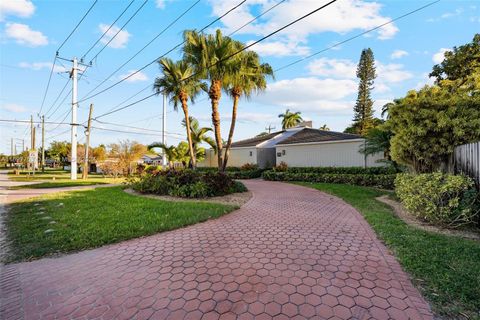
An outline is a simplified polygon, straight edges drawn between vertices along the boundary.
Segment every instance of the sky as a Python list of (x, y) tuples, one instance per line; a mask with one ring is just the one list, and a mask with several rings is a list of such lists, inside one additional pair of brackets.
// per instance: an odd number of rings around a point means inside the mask
[[(241, 0), (170, 0), (98, 0), (71, 36), (67, 38), (95, 0), (60, 1), (1, 0), (0, 5), (0, 119), (28, 120), (32, 114), (36, 122), (40, 115), (45, 115), (45, 121), (71, 123), (71, 102), (69, 73), (73, 57), (82, 58), (89, 67), (80, 66), (78, 123), (86, 123), (90, 103), (94, 105), (93, 118), (152, 94), (153, 80), (161, 74), (158, 64), (154, 62), (119, 84), (93, 97), (88, 97), (112, 85), (165, 54), (175, 60), (181, 58), (180, 44), (184, 30), (202, 28), (238, 4)], [(372, 94), (376, 115), (380, 117), (381, 106), (395, 98), (434, 82), (427, 76), (433, 65), (442, 61), (444, 52), (471, 41), (480, 28), (480, 1), (464, 1), (442, 0), (420, 11), (340, 45), (338, 43), (425, 5), (431, 1), (413, 1), (387, 0), (381, 1), (340, 0), (250, 48), (260, 54), (262, 62), (268, 63), (276, 70), (274, 79), (269, 79), (266, 91), (240, 102), (234, 141), (249, 138), (265, 130), (267, 126), (281, 128), (279, 114), (286, 110), (299, 111), (305, 120), (312, 120), (315, 128), (326, 124), (331, 130), (342, 131), (351, 123), (358, 84), (355, 72), (362, 48), (371, 48), (374, 52), (377, 76)], [(277, 5), (261, 17), (233, 34), (234, 39), (249, 44), (328, 2), (324, 0), (248, 0), (207, 29), (208, 34), (220, 29), (226, 34), (230, 34), (260, 14)], [(155, 96), (123, 110), (101, 117), (92, 123), (91, 145), (108, 144), (127, 139), (147, 144), (161, 140), (162, 120), (162, 97)], [(29, 125), (0, 122), (0, 153), (10, 154), (12, 137), (19, 151), (24, 139), (26, 146), (30, 145)], [(172, 104), (167, 104), (167, 144), (175, 144), (186, 138), (181, 123), (183, 115), (181, 110), (175, 111)], [(202, 93), (190, 107), (190, 114), (197, 118), (203, 126), (211, 127), (209, 99)], [(46, 124), (46, 145), (53, 141), (70, 140), (69, 125)], [(222, 120), (222, 136), (226, 139), (230, 124), (232, 101), (223, 93), (220, 105)], [(56, 59), (48, 92), (46, 88), (56, 51), (60, 59)], [(79, 143), (85, 142), (84, 128), (79, 126)], [(41, 136), (37, 127), (37, 147)], [(157, 37), (172, 21), (172, 25)], [(282, 68), (301, 59), (299, 63)], [(189, 8), (188, 12), (173, 22)], [(130, 59), (123, 67), (112, 73)], [(46, 91), (45, 102), (41, 104)]]

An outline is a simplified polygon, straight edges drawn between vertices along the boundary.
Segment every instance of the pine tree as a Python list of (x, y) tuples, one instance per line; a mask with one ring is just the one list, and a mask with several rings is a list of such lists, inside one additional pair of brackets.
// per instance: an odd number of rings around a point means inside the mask
[(358, 90), (358, 94), (355, 106), (354, 107), (354, 113), (353, 126), (358, 134), (364, 135), (374, 126), (373, 109), (373, 102), (370, 93), (373, 88), (373, 84), (376, 77), (373, 52), (370, 48), (368, 48), (362, 50), (362, 51), (356, 74), (360, 80)]

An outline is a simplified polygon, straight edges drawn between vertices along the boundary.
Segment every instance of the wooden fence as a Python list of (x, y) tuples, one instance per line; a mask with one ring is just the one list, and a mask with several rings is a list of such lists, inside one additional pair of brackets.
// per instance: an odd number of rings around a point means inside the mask
[(453, 158), (453, 165), (455, 173), (463, 173), (473, 178), (476, 182), (477, 186), (480, 186), (480, 141), (478, 142), (462, 145), (455, 147)]

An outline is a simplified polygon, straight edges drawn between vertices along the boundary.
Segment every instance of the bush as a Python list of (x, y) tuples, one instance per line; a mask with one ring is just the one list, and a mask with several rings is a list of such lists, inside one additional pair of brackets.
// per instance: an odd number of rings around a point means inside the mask
[(288, 169), (288, 165), (286, 163), (282, 161), (279, 165), (276, 166), (272, 169), (276, 172), (286, 172)]
[(309, 182), (332, 183), (349, 184), (363, 186), (369, 186), (387, 189), (393, 189), (396, 175), (394, 174), (348, 174), (314, 173), (291, 173), (290, 171), (284, 172), (276, 172), (272, 170), (263, 172), (263, 177), (265, 180), (280, 181), (300, 181)]
[(243, 165), (240, 168), (241, 171), (246, 171), (257, 170), (259, 169), (258, 165), (251, 163), (247, 163)]
[(408, 211), (415, 216), (428, 222), (450, 227), (458, 227), (478, 223), (479, 205), (479, 196), (475, 189), (473, 180), (465, 176), (439, 173), (415, 174), (399, 174), (395, 182), (396, 193)]
[[(260, 178), (264, 169), (260, 169), (257, 165), (251, 164), (246, 164), (241, 167), (226, 167), (226, 175), (233, 179), (251, 179)], [(213, 167), (203, 167), (201, 168), (197, 168), (197, 171), (202, 172), (210, 173), (214, 173), (218, 172), (218, 169)]]
[(144, 193), (151, 193), (161, 195), (168, 195), (189, 198), (200, 198), (216, 196), (220, 196), (237, 192), (242, 192), (246, 191), (245, 186), (239, 182), (234, 181), (232, 178), (225, 174), (216, 172), (200, 172), (189, 170), (168, 170), (164, 171), (158, 171), (153, 174), (147, 174), (131, 182), (130, 185), (134, 190)]
[[(370, 167), (366, 168), (362, 167), (292, 167), (288, 168), (284, 171), (291, 173), (307, 173), (330, 174), (366, 174), (371, 175), (394, 174), (399, 172), (398, 168), (390, 167)], [(279, 171), (277, 167), (274, 171)]]

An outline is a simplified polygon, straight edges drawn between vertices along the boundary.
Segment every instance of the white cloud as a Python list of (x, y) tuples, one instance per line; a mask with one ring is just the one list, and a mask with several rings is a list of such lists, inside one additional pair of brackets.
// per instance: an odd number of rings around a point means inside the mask
[(145, 73), (141, 72), (134, 73), (137, 71), (135, 70), (129, 70), (127, 73), (119, 76), (119, 79), (123, 79), (131, 75), (133, 75), (124, 81), (129, 82), (137, 82), (146, 81), (149, 79), (147, 75)]
[(433, 55), (432, 60), (435, 64), (439, 64), (440, 63), (444, 60), (444, 56), (445, 52), (450, 51), (451, 51), (451, 49), (445, 48), (441, 48), (438, 52)]
[(156, 3), (156, 7), (160, 9), (164, 9), (165, 7), (165, 2), (167, 1), (163, 0), (156, 0), (155, 3)]
[(19, 44), (30, 46), (32, 47), (43, 46), (48, 44), (48, 38), (39, 31), (32, 30), (29, 26), (25, 24), (15, 23), (6, 23), (5, 33), (8, 38), (14, 39)]
[(378, 77), (376, 78), (382, 82), (391, 83), (395, 83), (404, 81), (413, 77), (412, 73), (403, 69), (403, 64), (383, 64), (379, 62), (376, 62), (376, 70)]
[[(310, 35), (325, 32), (333, 32), (345, 34), (354, 30), (366, 30), (389, 21), (388, 17), (381, 15), (380, 11), (382, 7), (379, 3), (359, 0), (344, 0), (335, 3), (299, 22), (293, 27), (285, 29), (279, 34), (275, 36), (275, 40), (295, 46), (300, 44), (305, 45)], [(254, 34), (259, 36), (267, 34), (290, 22), (315, 9), (319, 7), (319, 1), (303, 0), (292, 0), (283, 3), (270, 12), (264, 15), (259, 22), (250, 24), (240, 31), (241, 34)], [(252, 19), (257, 14), (266, 10), (272, 6), (272, 2), (268, 0), (256, 0), (244, 5), (222, 19), (225, 32), (230, 32), (241, 26), (244, 22)], [(235, 1), (211, 0), (214, 15), (219, 16), (232, 7)], [(375, 31), (378, 39), (391, 39), (399, 29), (393, 24), (389, 24)], [(280, 53), (285, 54), (282, 49)], [(303, 51), (297, 54), (302, 55)]]
[(15, 113), (20, 113), (27, 112), (28, 110), (27, 108), (21, 105), (16, 104), (12, 103), (8, 103), (1, 106), (2, 111), (3, 110)]
[(418, 82), (415, 88), (417, 90), (421, 89), (422, 88), (426, 85), (432, 86), (434, 84), (435, 80), (435, 78), (433, 77), (429, 77), (429, 75), (428, 73), (424, 73), (422, 76), (422, 77), (421, 81)]
[(346, 59), (335, 59), (321, 58), (312, 61), (308, 66), (309, 71), (312, 75), (328, 77), (341, 78), (355, 78), (357, 65), (353, 61)]
[(397, 50), (393, 51), (390, 57), (392, 59), (399, 59), (405, 56), (407, 56), (410, 54), (406, 51), (402, 50)]
[[(278, 56), (305, 55), (309, 55), (309, 48), (305, 46), (299, 45), (295, 43), (288, 43), (277, 41), (270, 41), (272, 42), (259, 43), (254, 46), (254, 50), (259, 54), (265, 56)], [(247, 45), (251, 44), (254, 41), (248, 41)]]
[[(52, 67), (52, 63), (50, 62), (35, 62), (31, 63), (25, 62), (21, 62), (20, 64), (19, 62), (19, 67), (29, 69), (36, 71), (40, 71), (41, 70), (46, 69), (50, 70)], [(67, 70), (64, 66), (55, 65), (54, 70), (54, 72), (66, 72)]]
[(128, 31), (122, 29), (119, 33), (120, 28), (116, 26), (112, 26), (109, 31), (108, 29), (110, 26), (105, 24), (101, 24), (100, 23), (99, 28), (102, 34), (108, 30), (108, 31), (105, 35), (101, 40), (102, 44), (106, 44), (114, 37), (115, 37), (108, 45), (109, 47), (117, 49), (118, 48), (125, 48), (128, 42), (131, 35)]
[(31, 1), (27, 0), (2, 0), (0, 3), (0, 21), (3, 21), (6, 16), (16, 16), (20, 17), (25, 18), (32, 16), (35, 10), (35, 7)]

